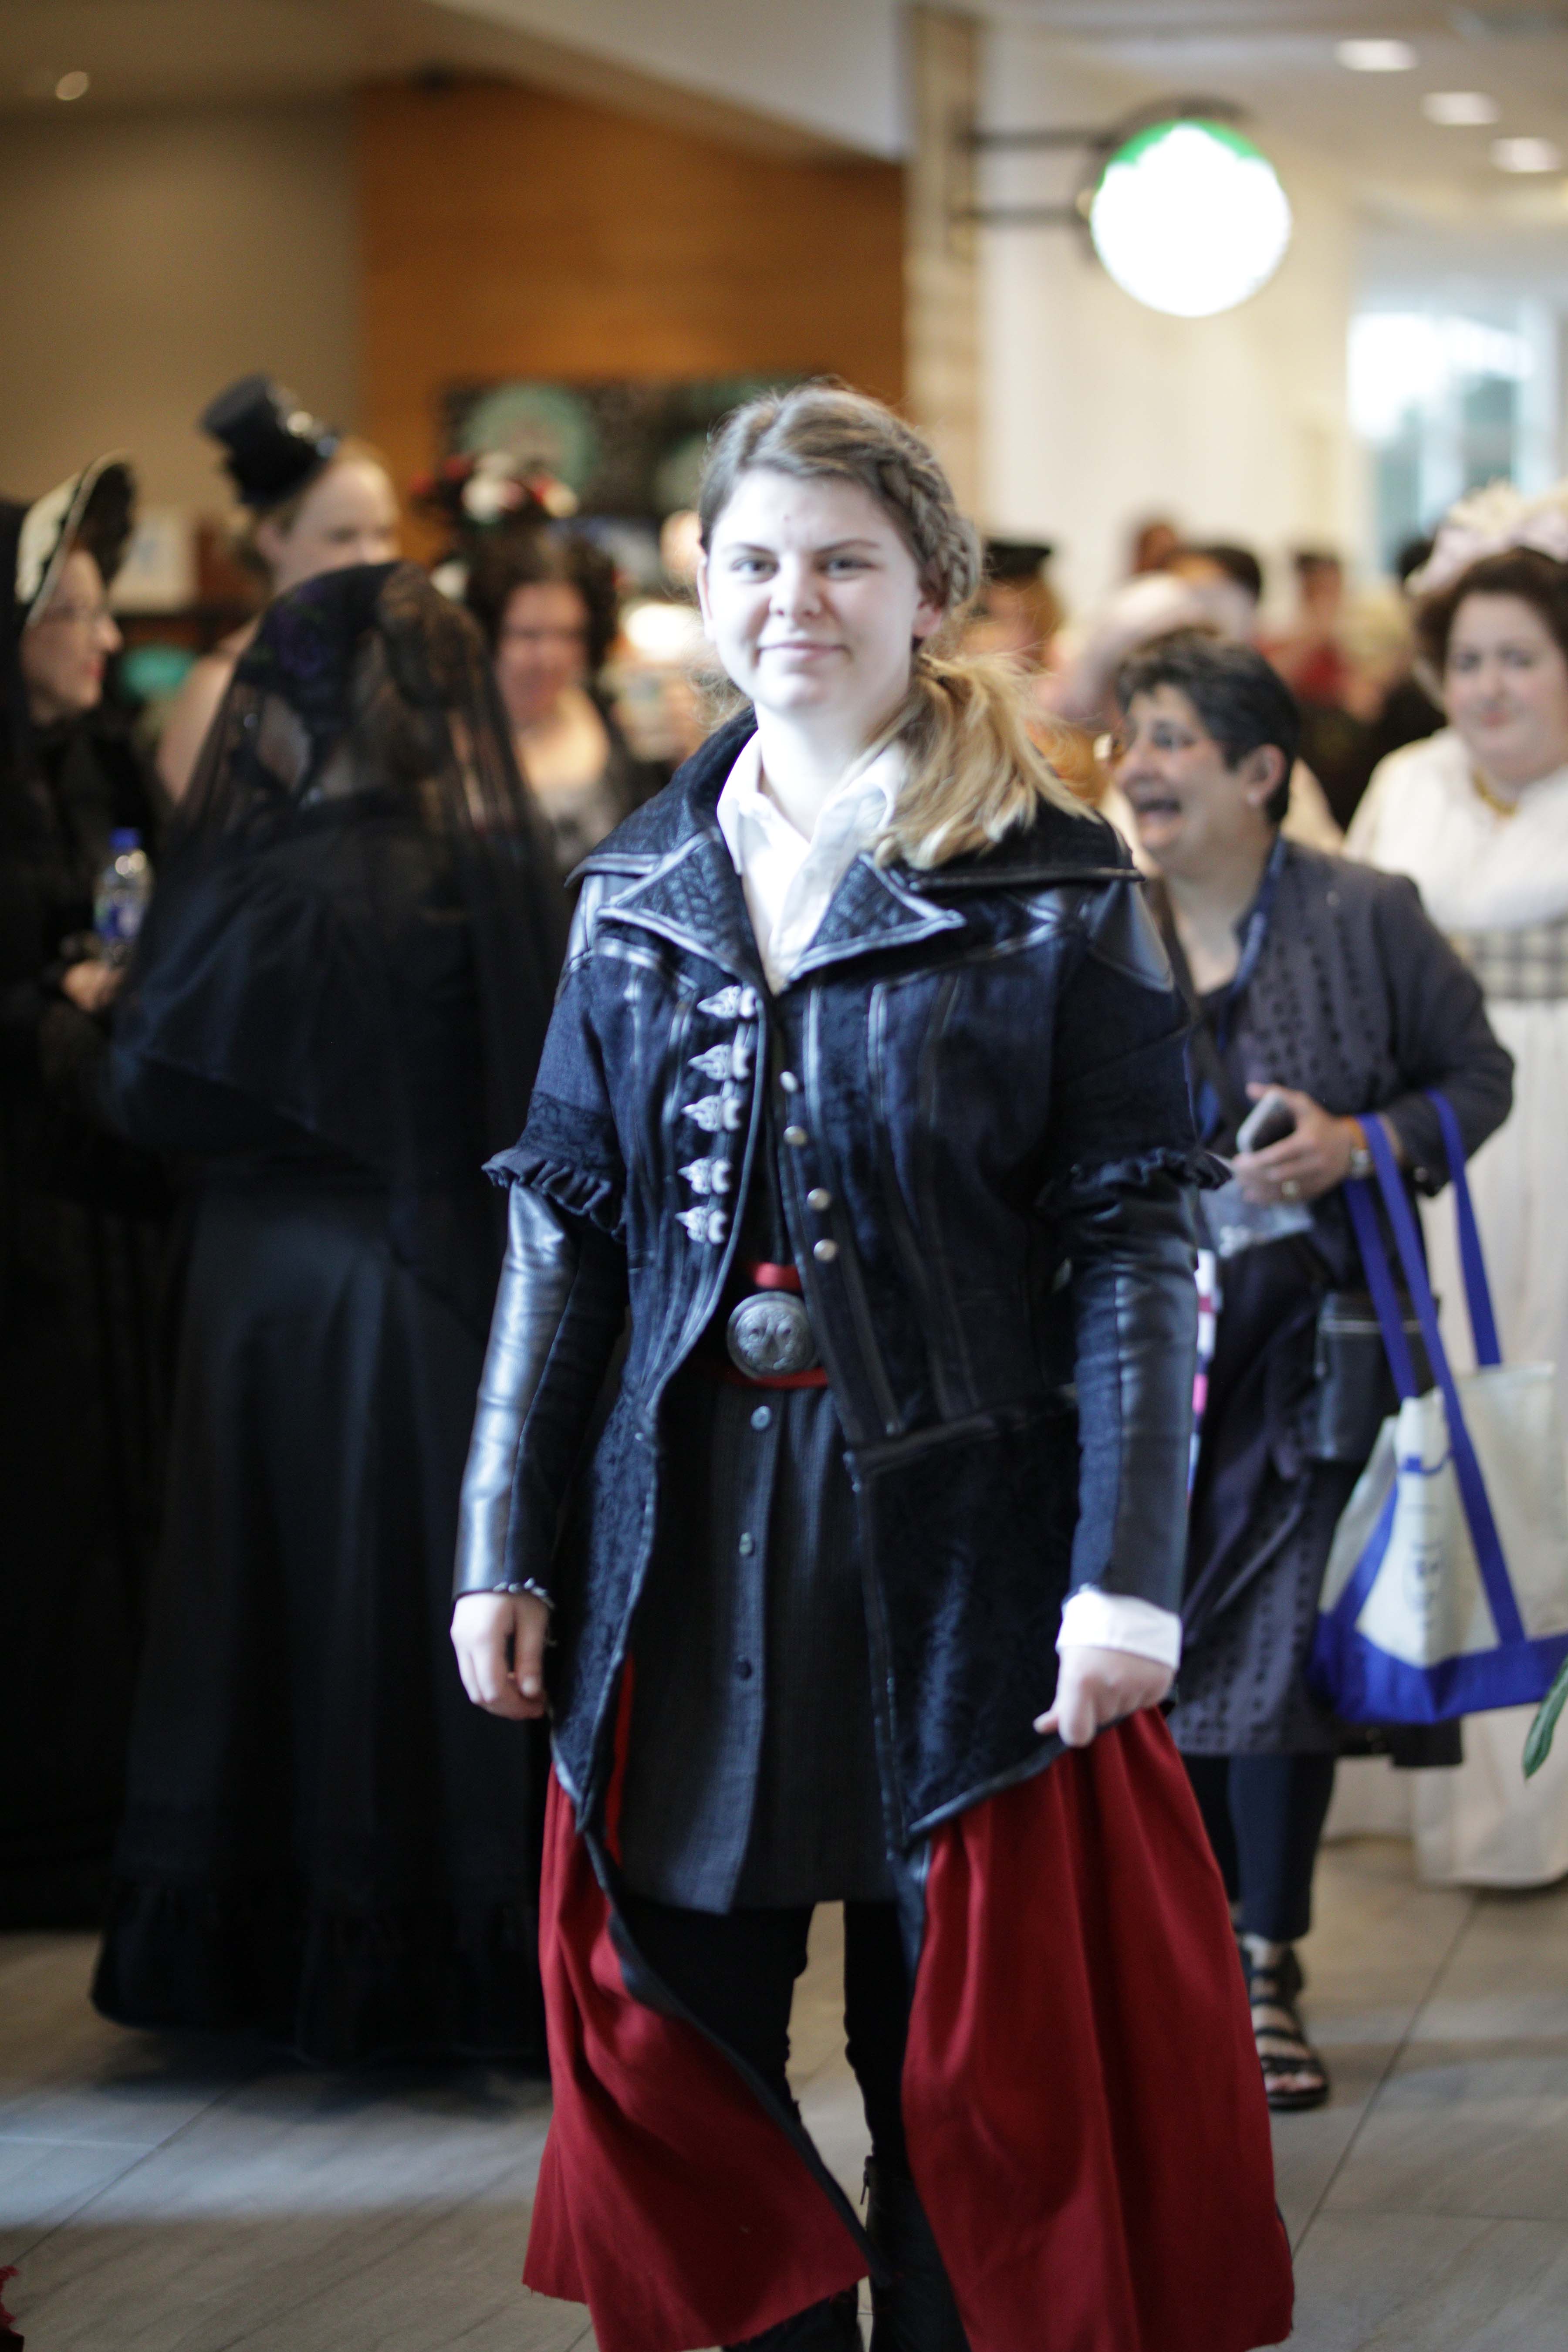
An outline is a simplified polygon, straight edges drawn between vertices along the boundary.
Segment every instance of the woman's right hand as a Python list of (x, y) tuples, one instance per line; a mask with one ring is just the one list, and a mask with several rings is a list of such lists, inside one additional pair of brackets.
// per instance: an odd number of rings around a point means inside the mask
[(1295, 1126), (1282, 1139), (1259, 1150), (1237, 1155), (1232, 1165), (1244, 1199), (1256, 1205), (1313, 1201), (1342, 1183), (1349, 1174), (1353, 1150), (1366, 1141), (1359, 1120), (1331, 1114), (1303, 1091), (1264, 1082), (1249, 1084), (1247, 1093), (1257, 1101), (1271, 1091), (1281, 1097), (1294, 1117)]
[(486, 1710), (512, 1720), (537, 1720), (546, 1713), (542, 1664), (550, 1612), (545, 1603), (530, 1593), (476, 1592), (460, 1596), (454, 1609), (451, 1635), (464, 1687), (470, 1700)]

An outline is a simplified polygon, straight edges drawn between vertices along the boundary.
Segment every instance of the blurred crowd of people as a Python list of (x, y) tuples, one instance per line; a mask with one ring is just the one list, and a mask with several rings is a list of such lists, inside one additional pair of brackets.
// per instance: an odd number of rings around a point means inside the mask
[(1405, 743), (1436, 732), (1444, 717), (1415, 675), (1416, 638), (1406, 583), (1432, 554), (1430, 539), (1413, 541), (1398, 553), (1397, 580), (1349, 594), (1342, 559), (1326, 551), (1300, 548), (1290, 558), (1295, 609), (1283, 625), (1273, 625), (1265, 610), (1266, 574), (1258, 555), (1244, 544), (1184, 536), (1167, 518), (1150, 518), (1129, 539), (1126, 577), (1082, 623), (1070, 622), (1051, 583), (1048, 543), (991, 540), (986, 582), (968, 635), (973, 646), (1005, 652), (1037, 674), (1040, 709), (1095, 737), (1110, 726), (1116, 669), (1142, 646), (1180, 628), (1198, 628), (1228, 641), (1257, 645), (1293, 691), (1301, 713), (1301, 750), (1290, 823), (1292, 835), (1337, 847), (1381, 759)]
[[(112, 585), (132, 516), (129, 469), (100, 460), (45, 498), (0, 507), (5, 709), (0, 750), (0, 1523), (5, 1528), (3, 1921), (108, 1921), (96, 1998), (129, 2024), (251, 2025), (333, 2062), (391, 2048), (488, 2052), (542, 2063), (535, 1925), (543, 1748), (465, 1704), (445, 1640), (459, 1486), (501, 1241), (482, 1160), (517, 1139), (562, 961), (574, 871), (707, 734), (689, 530), (667, 527), (663, 583), (628, 597), (612, 555), (560, 490), (500, 461), (455, 460), (417, 491), (445, 536), (430, 571), (400, 559), (400, 499), (377, 454), (253, 377), (215, 399), (201, 422), (223, 450), (260, 592), (255, 617), (197, 658), (148, 739), (113, 691)], [(1196, 1462), (1184, 1679), (1174, 1721), (1245, 1938), (1265, 2074), (1277, 2105), (1315, 2105), (1328, 2085), (1295, 2005), (1314, 1856), (1343, 1735), (1306, 1686), (1306, 1652), (1333, 1521), (1371, 1447), (1317, 1454), (1300, 1435), (1322, 1298), (1355, 1280), (1341, 1195), (1363, 1115), (1388, 1110), (1414, 1186), (1436, 1190), (1443, 1159), (1419, 1104), (1439, 1084), (1460, 1112), (1509, 1352), (1568, 1360), (1568, 1264), (1553, 1200), (1568, 1082), (1568, 562), (1531, 506), (1494, 501), (1484, 533), (1464, 514), (1400, 556), (1398, 583), (1355, 591), (1331, 551), (1296, 551), (1289, 620), (1272, 625), (1254, 551), (1144, 521), (1120, 585), (1081, 623), (1063, 611), (1045, 543), (994, 539), (963, 641), (1029, 674), (1037, 733), (1070, 788), (1120, 827), (1146, 876), (1192, 1014), (1201, 1131), (1259, 1197), (1304, 1205), (1295, 1238), (1221, 1267), (1218, 1332)], [(1568, 1790), (1560, 1773), (1518, 1783), (1516, 1720), (1405, 1756), (1445, 1769), (1421, 1832), (1433, 1874), (1530, 1883), (1568, 1870)], [(94, 908), (132, 834), (157, 879), (133, 952)], [(1292, 1102), (1292, 1138), (1248, 1151), (1238, 1131), (1267, 1088)], [(1440, 1291), (1452, 1244), (1432, 1226)]]

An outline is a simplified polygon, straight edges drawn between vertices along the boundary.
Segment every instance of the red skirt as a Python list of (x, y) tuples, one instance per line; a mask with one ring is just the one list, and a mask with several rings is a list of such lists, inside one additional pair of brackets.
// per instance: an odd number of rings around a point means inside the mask
[[(901, 2092), (910, 2162), (943, 2257), (973, 2352), (1253, 2352), (1289, 2335), (1292, 2293), (1289, 2244), (1274, 2202), (1268, 2119), (1223, 1887), (1181, 1762), (1161, 1718), (1144, 1712), (935, 1832)], [(689, 2352), (752, 2336), (866, 2274), (864, 2242), (783, 2128), (718, 2047), (693, 2026), (630, 1997), (611, 1937), (609, 1906), (563, 1792), (552, 1782), (546, 1835), (541, 1947), (554, 2100), (524, 2271), (530, 2288), (589, 2305), (601, 2352)]]

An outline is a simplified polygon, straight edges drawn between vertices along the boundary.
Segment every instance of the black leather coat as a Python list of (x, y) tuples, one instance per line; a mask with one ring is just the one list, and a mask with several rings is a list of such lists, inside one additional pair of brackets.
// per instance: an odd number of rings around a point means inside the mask
[[(491, 1169), (511, 1185), (510, 1235), (465, 1489), (458, 1591), (534, 1580), (557, 1603), (550, 1670), (557, 1770), (588, 1827), (605, 1790), (615, 1697), (660, 1525), (661, 1478), (680, 1441), (665, 1394), (721, 1299), (771, 1088), (785, 1217), (858, 1493), (882, 1778), (893, 1834), (907, 1846), (940, 1820), (1050, 1760), (1031, 1723), (1053, 1695), (1059, 1611), (1069, 1590), (1090, 1585), (1179, 1607), (1195, 1317), (1189, 1195), (1197, 1167), (1183, 1059), (1184, 1015), (1127, 855), (1101, 820), (1048, 810), (991, 852), (926, 873), (857, 860), (787, 987), (771, 995), (714, 806), (751, 722), (727, 727), (587, 861), (573, 942), (524, 1135)], [(630, 1300), (629, 1341), (615, 1408), (576, 1474)]]

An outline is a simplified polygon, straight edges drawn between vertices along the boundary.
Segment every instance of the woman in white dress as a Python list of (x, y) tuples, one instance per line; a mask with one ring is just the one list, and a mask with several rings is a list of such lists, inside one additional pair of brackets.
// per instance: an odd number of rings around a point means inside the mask
[[(1505, 1361), (1555, 1361), (1568, 1375), (1568, 1222), (1562, 1211), (1568, 1151), (1568, 564), (1543, 551), (1529, 509), (1518, 504), (1511, 545), (1466, 562), (1475, 546), (1448, 526), (1420, 583), (1426, 593), (1416, 619), (1423, 654), (1440, 682), (1449, 726), (1382, 761), (1348, 835), (1349, 855), (1414, 877), (1431, 916), (1470, 962), (1482, 984), (1490, 1024), (1515, 1058), (1514, 1111), (1473, 1160), (1471, 1180)], [(1521, 1756), (1531, 1710), (1521, 1707), (1466, 1719), (1464, 1766), (1416, 1776), (1414, 1824), (1421, 1873), (1427, 1880), (1512, 1886), (1543, 1884), (1568, 1873), (1568, 1748), (1561, 1740), (1548, 1768), (1526, 1783)], [(1447, 1345), (1458, 1364), (1472, 1363), (1451, 1206), (1446, 1199), (1426, 1208), (1426, 1237)]]

